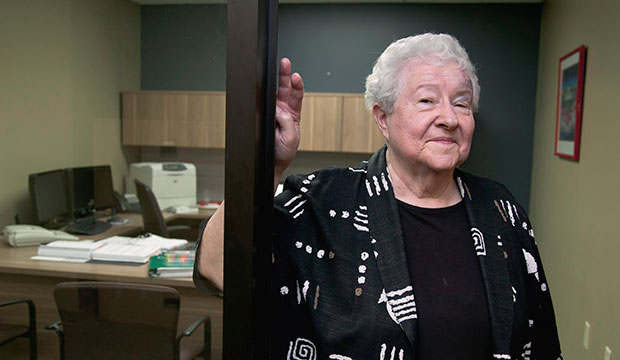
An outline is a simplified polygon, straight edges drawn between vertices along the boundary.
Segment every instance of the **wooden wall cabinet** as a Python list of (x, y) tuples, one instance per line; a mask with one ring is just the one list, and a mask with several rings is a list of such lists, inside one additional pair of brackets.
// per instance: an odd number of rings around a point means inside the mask
[(319, 151), (365, 153), (372, 153), (379, 149), (384, 143), (383, 137), (377, 128), (373, 116), (365, 109), (365, 102), (363, 94), (319, 93), (306, 93), (303, 100), (301, 122), (301, 138), (299, 150), (304, 151)]
[(301, 123), (300, 128), (301, 136), (299, 150), (306, 151), (327, 151), (338, 152), (342, 151), (342, 133), (343, 129), (342, 118), (342, 96), (334, 94), (318, 93), (306, 93), (304, 97), (302, 105)]
[(125, 145), (158, 145), (167, 143), (166, 125), (164, 107), (164, 93), (140, 92), (124, 92), (122, 95), (122, 143)]
[(371, 112), (367, 111), (365, 107), (365, 100), (363, 95), (355, 94), (345, 94), (343, 97), (343, 113), (342, 120), (343, 126), (342, 147), (342, 151), (346, 152), (373, 153), (379, 149), (384, 143), (384, 139), (376, 124)]
[(122, 141), (124, 145), (224, 148), (225, 144), (225, 92), (140, 91), (122, 92)]
[[(130, 91), (122, 93), (122, 144), (127, 145), (190, 147), (207, 148), (225, 148), (225, 92), (211, 91)], [(382, 146), (383, 138), (376, 126), (371, 114), (365, 110), (363, 94), (321, 93), (306, 93), (302, 104), (300, 151), (372, 153)]]

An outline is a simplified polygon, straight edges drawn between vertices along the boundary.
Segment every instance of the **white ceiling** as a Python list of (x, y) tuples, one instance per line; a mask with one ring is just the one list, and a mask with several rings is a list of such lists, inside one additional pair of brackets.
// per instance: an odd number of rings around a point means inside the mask
[[(544, 1), (542, 0), (280, 0), (279, 3), (289, 3), (306, 4), (310, 3), (314, 4), (323, 3), (338, 3), (342, 4), (367, 3), (431, 3), (435, 4), (444, 3), (539, 3)], [(222, 4), (228, 2), (225, 0), (132, 0), (132, 1), (141, 5), (188, 4)]]

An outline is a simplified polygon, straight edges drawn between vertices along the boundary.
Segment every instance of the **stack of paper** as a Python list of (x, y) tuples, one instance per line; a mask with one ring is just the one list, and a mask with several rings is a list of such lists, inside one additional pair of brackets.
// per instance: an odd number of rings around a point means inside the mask
[(153, 234), (151, 234), (142, 238), (138, 238), (137, 241), (147, 244), (157, 244), (161, 250), (168, 250), (184, 248), (190, 243), (187, 240), (181, 239), (166, 238)]
[(184, 247), (188, 245), (188, 241), (181, 239), (171, 239), (165, 238), (155, 235), (148, 235), (150, 236), (139, 238), (135, 238), (116, 236), (101, 240), (97, 242), (103, 245), (92, 252), (92, 260), (102, 261), (121, 262), (144, 263), (148, 262), (150, 257), (164, 250), (179, 248)]
[(187, 268), (177, 267), (179, 268), (163, 268), (157, 269), (148, 272), (150, 277), (171, 278), (183, 278), (192, 277), (193, 273), (193, 267)]
[(85, 240), (86, 241), (64, 241), (60, 240), (51, 242), (45, 245), (40, 245), (38, 249), (38, 255), (35, 259), (55, 260), (76, 261), (86, 261), (90, 260), (92, 252), (103, 245), (97, 242)]
[(128, 262), (147, 263), (150, 257), (160, 251), (160, 248), (155, 244), (149, 245), (134, 243), (122, 244), (114, 243), (110, 243), (99, 248), (92, 253), (92, 260), (105, 261), (113, 261)]

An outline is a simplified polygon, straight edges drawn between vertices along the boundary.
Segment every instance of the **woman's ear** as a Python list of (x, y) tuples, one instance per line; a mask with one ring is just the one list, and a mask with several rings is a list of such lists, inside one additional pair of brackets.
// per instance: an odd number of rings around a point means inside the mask
[(382, 134), (387, 143), (389, 142), (388, 119), (388, 115), (378, 104), (374, 104), (372, 110), (372, 114), (375, 121), (379, 130)]

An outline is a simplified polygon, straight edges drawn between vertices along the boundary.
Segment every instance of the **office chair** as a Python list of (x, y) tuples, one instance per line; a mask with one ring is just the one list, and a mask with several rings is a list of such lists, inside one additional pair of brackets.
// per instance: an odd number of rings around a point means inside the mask
[(145, 232), (157, 235), (164, 237), (168, 237), (185, 239), (189, 241), (195, 241), (197, 237), (197, 231), (192, 231), (190, 226), (180, 225), (167, 226), (164, 220), (163, 216), (156, 198), (150, 187), (136, 179), (135, 184), (140, 205), (144, 229)]
[(30, 359), (36, 359), (37, 357), (36, 317), (36, 313), (34, 303), (29, 299), (19, 299), (1, 302), (0, 303), (0, 308), (24, 303), (27, 304), (29, 317), (28, 325), (20, 325), (5, 323), (0, 323), (0, 346), (10, 342), (18, 338), (28, 338), (30, 343)]
[[(202, 358), (210, 359), (210, 342), (211, 324), (209, 315), (202, 316), (177, 337), (177, 327), (180, 305), (180, 295), (174, 288), (152, 285), (109, 282), (67, 282), (58, 284), (54, 289), (54, 296), (61, 320), (47, 326), (46, 329), (54, 330), (59, 336), (61, 360), (82, 359), (112, 359), (116, 360), (129, 359), (170, 360)], [(191, 335), (202, 323), (204, 328), (203, 346), (197, 346), (188, 342), (180, 343), (183, 338)]]

